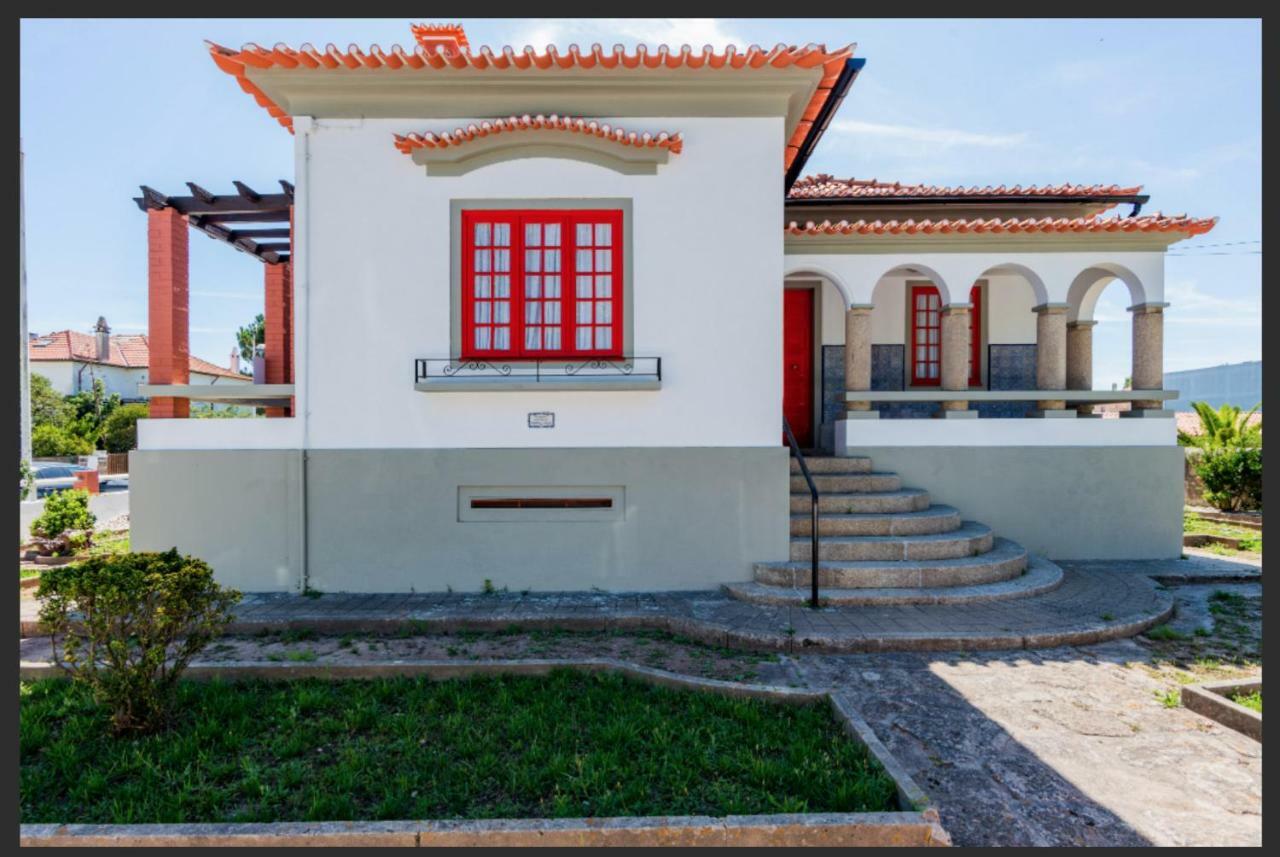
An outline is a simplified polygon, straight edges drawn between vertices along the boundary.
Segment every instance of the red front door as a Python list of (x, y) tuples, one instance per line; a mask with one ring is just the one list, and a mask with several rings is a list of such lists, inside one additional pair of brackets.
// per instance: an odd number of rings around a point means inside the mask
[(809, 289), (786, 289), (784, 294), (783, 393), (783, 412), (801, 446), (805, 448), (813, 448), (813, 312), (814, 291)]

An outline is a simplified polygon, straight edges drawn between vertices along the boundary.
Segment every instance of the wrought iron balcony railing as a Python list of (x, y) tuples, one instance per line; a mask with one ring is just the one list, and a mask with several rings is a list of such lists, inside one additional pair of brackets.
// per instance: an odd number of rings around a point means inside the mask
[(661, 385), (661, 358), (655, 357), (607, 358), (531, 360), (420, 358), (415, 360), (415, 388), (421, 390), (545, 389), (658, 389)]

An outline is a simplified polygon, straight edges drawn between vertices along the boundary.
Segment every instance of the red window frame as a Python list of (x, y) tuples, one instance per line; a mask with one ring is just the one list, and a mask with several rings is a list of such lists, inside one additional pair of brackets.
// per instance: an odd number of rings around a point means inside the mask
[(622, 211), (617, 209), (539, 210), (467, 210), (462, 212), (461, 269), (462, 359), (556, 359), (619, 358), (624, 355), (623, 294), (624, 287)]
[[(910, 289), (910, 349), (911, 383), (915, 386), (940, 386), (941, 372), (941, 302), (937, 287), (930, 285), (913, 285)], [(981, 345), (981, 309), (982, 293), (980, 284), (975, 284), (970, 291), (970, 349), (969, 386), (980, 386), (982, 382)], [(920, 305), (922, 297), (927, 305), (922, 309)], [(936, 371), (931, 373), (930, 368), (936, 365)], [(929, 336), (935, 330), (937, 335)], [(921, 348), (925, 349), (922, 357)]]

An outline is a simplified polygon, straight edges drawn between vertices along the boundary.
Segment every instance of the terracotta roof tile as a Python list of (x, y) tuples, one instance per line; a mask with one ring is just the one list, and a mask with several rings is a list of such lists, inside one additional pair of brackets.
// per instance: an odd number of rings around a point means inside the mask
[(682, 152), (683, 141), (679, 133), (662, 132), (655, 136), (648, 133), (637, 134), (608, 124), (582, 118), (536, 115), (519, 117), (514, 116), (471, 124), (464, 128), (458, 128), (451, 132), (395, 135), (395, 147), (406, 154), (417, 148), (442, 148), (457, 147), (478, 138), (504, 133), (543, 129), (585, 134), (612, 141), (621, 145), (651, 148), (667, 148), (673, 155)]
[[(36, 337), (28, 341), (29, 358), (33, 361), (65, 361), (69, 360), (128, 368), (147, 368), (149, 364), (149, 347), (146, 335), (110, 335), (109, 340), (109, 354), (105, 361), (98, 360), (96, 335), (68, 330), (63, 330)], [(197, 357), (189, 356), (189, 368), (192, 372), (249, 381), (246, 376)]]
[(941, 186), (880, 181), (873, 179), (839, 179), (827, 174), (800, 177), (793, 185), (787, 199), (843, 199), (925, 197), (962, 197), (978, 199), (984, 197), (1025, 197), (1029, 198), (1054, 197), (1128, 196), (1138, 194), (1142, 189), (1141, 185), (1133, 186), (1072, 184), (986, 187), (960, 186)]
[[(345, 52), (330, 43), (322, 51), (306, 43), (296, 49), (280, 43), (269, 49), (250, 43), (238, 50), (207, 42), (211, 58), (220, 69), (234, 76), (243, 90), (249, 94), (281, 124), (292, 132), (292, 118), (246, 77), (246, 67), (322, 71), (336, 69), (376, 69), (405, 72), (436, 73), (465, 70), (630, 69), (701, 69), (822, 68), (823, 74), (784, 153), (784, 169), (790, 167), (799, 152), (799, 148), (853, 52), (853, 44), (829, 51), (824, 45), (788, 46), (781, 43), (770, 49), (753, 45), (742, 51), (732, 45), (717, 53), (709, 44), (696, 52), (686, 44), (676, 50), (664, 44), (652, 50), (643, 44), (630, 53), (620, 44), (607, 51), (595, 43), (587, 51), (572, 43), (565, 51), (549, 45), (542, 53), (529, 46), (519, 51), (508, 45), (496, 51), (486, 46), (472, 51), (461, 28), (454, 25), (416, 25), (415, 38), (426, 39), (431, 49), (420, 44), (410, 51), (394, 44), (388, 52), (375, 44), (366, 50), (352, 44)], [(448, 45), (441, 35), (455, 40), (457, 48)]]
[(801, 225), (792, 220), (784, 229), (792, 235), (974, 234), (987, 233), (1127, 233), (1140, 232), (1179, 233), (1190, 236), (1206, 233), (1214, 227), (1218, 218), (1192, 218), (1185, 215), (1167, 216), (1157, 214), (1134, 217), (1080, 218), (941, 219), (870, 221), (864, 220), (815, 223), (811, 221)]

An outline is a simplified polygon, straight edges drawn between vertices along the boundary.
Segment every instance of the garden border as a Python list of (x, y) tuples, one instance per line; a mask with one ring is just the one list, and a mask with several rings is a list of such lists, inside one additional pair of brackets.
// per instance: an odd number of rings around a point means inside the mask
[[(826, 698), (848, 736), (862, 744), (895, 783), (899, 811), (872, 813), (816, 813), (726, 817), (668, 816), (592, 819), (506, 819), (471, 821), (330, 822), (323, 823), (82, 825), (78, 824), (21, 824), (21, 846), (109, 845), (116, 846), (243, 845), (366, 845), (430, 846), (453, 845), (816, 845), (947, 846), (951, 838), (941, 826), (937, 809), (842, 693), (698, 678), (614, 659), (475, 660), (412, 660), (356, 665), (233, 663), (189, 668), (184, 675), (195, 680), (250, 678), (273, 680), (320, 678), (335, 680), (401, 676), (426, 676), (436, 681), (479, 674), (544, 675), (557, 668), (617, 673), (655, 685), (791, 703), (813, 702)], [(22, 681), (66, 676), (56, 665), (24, 662), (19, 669)]]
[(1262, 675), (1255, 678), (1227, 680), (1182, 686), (1181, 701), (1184, 707), (1262, 743), (1262, 715), (1233, 701), (1229, 696), (1241, 692), (1262, 691)]

